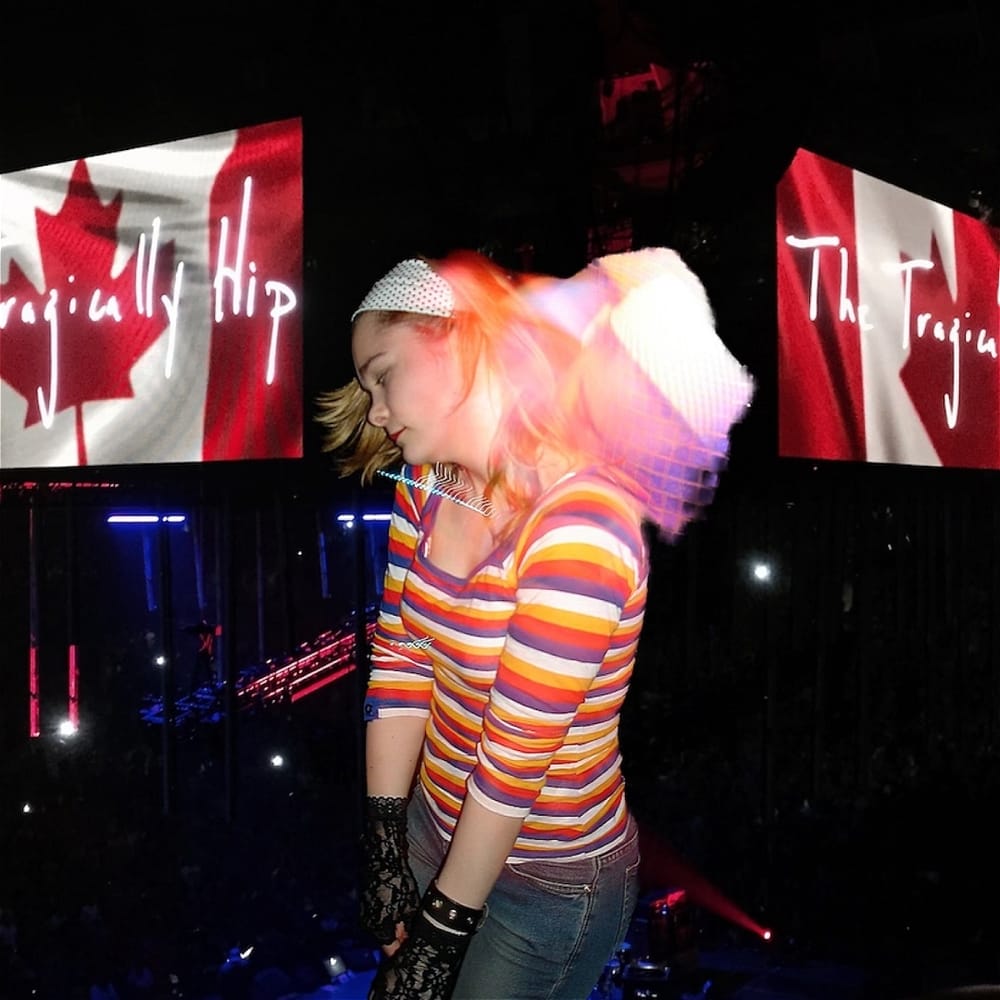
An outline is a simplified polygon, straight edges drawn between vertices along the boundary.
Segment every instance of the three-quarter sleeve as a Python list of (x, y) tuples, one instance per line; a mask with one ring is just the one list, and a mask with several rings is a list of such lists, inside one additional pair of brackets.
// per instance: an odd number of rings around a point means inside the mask
[(518, 542), (516, 602), (485, 713), (475, 767), (468, 781), (468, 792), (488, 809), (508, 815), (527, 815), (546, 781), (547, 773), (603, 663), (616, 659), (615, 643), (629, 630), (621, 625), (643, 601), (648, 560), (639, 517), (618, 493), (583, 479), (560, 491), (559, 497), (528, 525)]
[(387, 560), (382, 599), (372, 642), (372, 667), (368, 682), (364, 707), (364, 720), (396, 716), (428, 716), (434, 670), (426, 650), (408, 634), (401, 617), (401, 603), (405, 580), (413, 561), (420, 536), (424, 494), (401, 480), (396, 487), (388, 537)]

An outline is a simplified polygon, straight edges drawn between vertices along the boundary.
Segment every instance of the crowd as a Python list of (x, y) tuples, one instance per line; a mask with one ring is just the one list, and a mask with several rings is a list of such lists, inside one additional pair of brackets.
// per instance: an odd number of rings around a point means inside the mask
[[(41, 746), (6, 756), (3, 789), (5, 814), (17, 820), (0, 825), (0, 998), (6, 1000), (153, 1000), (182, 996), (194, 1000), (273, 1000), (282, 995), (307, 995), (332, 979), (324, 959), (337, 954), (358, 974), (374, 966), (371, 942), (357, 927), (357, 855), (353, 821), (346, 806), (351, 769), (332, 766), (323, 776), (309, 763), (286, 790), (253, 777), (232, 823), (223, 817), (219, 762), (209, 730), (181, 748), (182, 794), (177, 816), (163, 816), (157, 763), (158, 730), (135, 733), (134, 754), (112, 739), (56, 766)], [(663, 743), (666, 706), (655, 699), (637, 700), (631, 726), (632, 784), (641, 819), (669, 836), (670, 843), (734, 902), (760, 916), (756, 903), (767, 899), (766, 915), (800, 953), (851, 960), (887, 977), (909, 976), (912, 983), (1000, 980), (1000, 935), (990, 906), (995, 875), (976, 867), (988, 848), (989, 827), (977, 822), (986, 800), (1000, 789), (1000, 767), (992, 756), (985, 757), (975, 779), (902, 746), (876, 748), (876, 784), (866, 802), (837, 804), (783, 801), (769, 841), (747, 793), (727, 801), (723, 789), (752, 789), (752, 776), (735, 770), (747, 749), (691, 749), (670, 758)], [(745, 933), (701, 910), (698, 921), (735, 946), (752, 944)], [(26, 799), (8, 792), (36, 787), (31, 813), (20, 812)], [(233, 950), (248, 957), (234, 969)], [(312, 750), (317, 760), (333, 747)]]
[[(178, 733), (176, 808), (165, 814), (160, 756), (162, 729), (134, 724), (76, 744), (32, 741), (6, 755), (0, 779), (0, 805), (13, 822), (0, 823), (0, 1000), (120, 1000), (173, 997), (262, 1000), (331, 982), (325, 959), (339, 953), (360, 969), (373, 960), (368, 944), (355, 932), (356, 853), (350, 798), (354, 769), (342, 765), (351, 748), (347, 727), (333, 726), (325, 737), (301, 714), (294, 721), (276, 710), (272, 718), (246, 719), (238, 776), (238, 802), (228, 816), (220, 726)], [(287, 771), (272, 774), (255, 750), (283, 739), (292, 740)], [(233, 948), (248, 956), (238, 975), (229, 961)]]

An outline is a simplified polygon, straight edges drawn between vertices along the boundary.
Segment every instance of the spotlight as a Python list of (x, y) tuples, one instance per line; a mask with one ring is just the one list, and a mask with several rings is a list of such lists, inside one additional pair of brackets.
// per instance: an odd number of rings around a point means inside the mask
[(161, 515), (153, 513), (146, 514), (117, 514), (109, 515), (105, 520), (110, 524), (152, 524), (160, 522), (175, 524), (185, 522), (185, 515), (177, 514), (169, 514)]
[(648, 909), (649, 958), (656, 962), (692, 964), (696, 947), (696, 931), (693, 912), (685, 889), (672, 889), (660, 897), (652, 900)]
[(246, 968), (248, 965), (248, 961), (253, 951), (252, 945), (244, 950), (237, 946), (231, 947), (228, 951), (226, 957), (219, 970), (224, 975), (231, 972), (235, 969)]
[(343, 959), (338, 955), (334, 955), (324, 960), (324, 965), (332, 981), (336, 981), (347, 972), (347, 967)]
[[(390, 521), (392, 516), (391, 513), (383, 512), (362, 513), (362, 521), (369, 522)], [(342, 513), (337, 515), (336, 520), (348, 527), (353, 527), (355, 515), (351, 513)]]
[[(711, 982), (701, 982), (697, 967), (696, 927), (693, 910), (686, 889), (673, 888), (647, 901), (647, 952), (640, 956), (620, 956), (620, 971), (611, 970), (610, 980), (620, 979), (622, 1000), (671, 1000), (682, 995), (691, 1000), (706, 997)], [(686, 992), (688, 986), (696, 988), (701, 992)]]
[(33, 812), (33, 808), (30, 802), (25, 802), (22, 806), (21, 810), (23, 814), (29, 814)]
[(285, 760), (283, 756), (279, 753), (275, 753), (270, 758), (270, 764), (275, 768), (280, 768), (284, 766)]
[(78, 730), (77, 726), (71, 721), (67, 719), (59, 723), (58, 730), (58, 734), (63, 737), (71, 737), (77, 734)]

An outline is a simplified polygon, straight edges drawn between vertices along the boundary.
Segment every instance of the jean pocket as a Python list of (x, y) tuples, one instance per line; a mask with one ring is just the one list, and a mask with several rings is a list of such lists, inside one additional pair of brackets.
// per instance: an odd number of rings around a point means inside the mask
[(640, 859), (637, 859), (626, 867), (624, 871), (623, 906), (618, 932), (618, 941), (621, 942), (625, 940), (634, 917), (639, 898), (639, 877)]
[(535, 861), (506, 865), (507, 869), (513, 877), (544, 892), (564, 897), (574, 898), (591, 892), (597, 873), (597, 866), (590, 860), (578, 860), (566, 863)]

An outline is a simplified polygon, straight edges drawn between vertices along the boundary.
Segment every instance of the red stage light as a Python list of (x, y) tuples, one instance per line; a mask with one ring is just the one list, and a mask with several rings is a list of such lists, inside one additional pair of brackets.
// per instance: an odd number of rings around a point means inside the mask
[(771, 940), (772, 931), (760, 925), (717, 887), (711, 883), (674, 850), (666, 841), (662, 840), (644, 825), (640, 823), (639, 828), (641, 858), (640, 879), (643, 884), (673, 885), (686, 894), (686, 902), (701, 907), (765, 940)]

